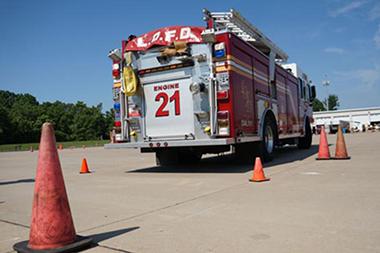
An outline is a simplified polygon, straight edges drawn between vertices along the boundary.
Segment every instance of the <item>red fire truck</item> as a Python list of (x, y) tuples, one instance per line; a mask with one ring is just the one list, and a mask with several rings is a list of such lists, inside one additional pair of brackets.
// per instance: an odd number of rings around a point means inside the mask
[(311, 102), (315, 96), (315, 87), (297, 64), (287, 64), (287, 55), (258, 29), (234, 10), (226, 12), (213, 12), (203, 10), (206, 27), (180, 26), (166, 27), (152, 31), (137, 37), (132, 35), (127, 40), (122, 42), (122, 48), (112, 50), (109, 55), (113, 62), (113, 93), (115, 117), (115, 126), (113, 132), (113, 141), (105, 148), (140, 148), (141, 152), (156, 152), (157, 165), (166, 165), (179, 162), (194, 162), (199, 160), (203, 154), (232, 151), (241, 159), (251, 159), (256, 151), (260, 151), (265, 161), (272, 160), (275, 147), (287, 144), (297, 144), (299, 148), (310, 148), (312, 135), (310, 124), (313, 120)]

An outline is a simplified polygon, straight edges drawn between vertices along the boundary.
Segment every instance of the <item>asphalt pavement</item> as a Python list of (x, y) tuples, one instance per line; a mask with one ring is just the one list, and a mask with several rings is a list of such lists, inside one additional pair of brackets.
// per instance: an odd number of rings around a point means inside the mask
[[(310, 150), (299, 150), (294, 147), (286, 147), (279, 150), (274, 161), (264, 164), (266, 176), (271, 178), (269, 182), (253, 183), (248, 181), (252, 173), (252, 165), (238, 165), (228, 156), (205, 157), (199, 165), (178, 166), (167, 168), (155, 166), (154, 154), (140, 154), (137, 149), (119, 150), (106, 150), (102, 148), (64, 149), (59, 153), (74, 222), (78, 234), (92, 237), (97, 245), (85, 252), (277, 252), (380, 252), (380, 133), (345, 134), (350, 160), (316, 161), (318, 136), (314, 137), (313, 144)], [(28, 239), (35, 172), (37, 165), (38, 152), (11, 152), (0, 154), (0, 252), (12, 252), (12, 244)], [(82, 158), (87, 159), (92, 174), (79, 174)], [(330, 151), (334, 154), (335, 135), (329, 135)]]

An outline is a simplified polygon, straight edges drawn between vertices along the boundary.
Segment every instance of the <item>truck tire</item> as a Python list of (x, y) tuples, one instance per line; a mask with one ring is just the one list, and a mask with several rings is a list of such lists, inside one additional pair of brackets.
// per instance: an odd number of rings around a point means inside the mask
[(159, 150), (155, 152), (156, 154), (156, 165), (159, 166), (167, 166), (174, 165), (178, 164), (179, 160), (178, 150), (172, 149), (166, 149), (162, 150)]
[(274, 153), (275, 149), (276, 137), (276, 126), (274, 120), (270, 117), (266, 116), (268, 117), (265, 117), (263, 133), (263, 137), (260, 143), (259, 144), (259, 148), (261, 152), (262, 159), (266, 162), (273, 160)]
[(310, 124), (308, 120), (306, 121), (305, 132), (305, 136), (299, 138), (298, 141), (298, 145), (297, 145), (299, 149), (309, 149), (311, 145), (312, 141), (312, 133)]

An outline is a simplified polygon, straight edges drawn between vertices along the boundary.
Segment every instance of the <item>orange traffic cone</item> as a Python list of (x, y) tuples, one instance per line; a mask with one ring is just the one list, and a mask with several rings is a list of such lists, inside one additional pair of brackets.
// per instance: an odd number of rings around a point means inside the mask
[(33, 208), (32, 209), (32, 219), (30, 229), (29, 241), (25, 241), (17, 243), (12, 247), (18, 252), (77, 252), (82, 249), (89, 247), (92, 243), (92, 239), (78, 236), (76, 234), (72, 218), (63, 178), (61, 167), (57, 151), (53, 127), (51, 123), (45, 123), (42, 127), (37, 169), (35, 180)]
[(83, 158), (81, 167), (80, 174), (91, 173), (91, 170), (90, 172), (87, 164), (86, 158)]
[(249, 179), (249, 181), (254, 182), (258, 182), (269, 181), (270, 179), (265, 177), (264, 173), (263, 168), (260, 157), (256, 157), (253, 173), (253, 175), (251, 179)]
[(318, 157), (317, 156), (316, 160), (327, 160), (331, 159), (330, 157), (330, 153), (328, 145), (326, 133), (324, 128), (323, 126), (321, 127), (320, 138), (319, 148)]
[(348, 155), (345, 142), (343, 133), (341, 128), (339, 125), (338, 129), (336, 145), (335, 157), (332, 159), (339, 160), (346, 160), (351, 158)]

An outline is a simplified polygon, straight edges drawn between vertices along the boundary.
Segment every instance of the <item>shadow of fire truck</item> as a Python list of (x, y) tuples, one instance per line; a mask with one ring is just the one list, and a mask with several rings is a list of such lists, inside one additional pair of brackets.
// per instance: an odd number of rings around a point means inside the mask
[[(169, 166), (155, 166), (128, 171), (125, 173), (244, 173), (252, 170), (254, 164), (239, 164), (234, 155), (230, 154), (225, 155), (211, 156), (203, 158), (198, 164), (185, 164)], [(318, 152), (318, 145), (312, 145), (308, 150), (301, 150), (294, 146), (287, 146), (279, 148), (276, 152), (275, 159), (271, 162), (265, 163), (265, 168), (269, 168), (278, 165), (300, 161), (312, 156)]]

